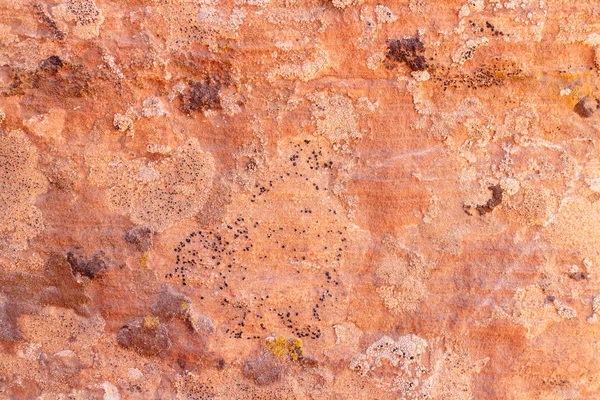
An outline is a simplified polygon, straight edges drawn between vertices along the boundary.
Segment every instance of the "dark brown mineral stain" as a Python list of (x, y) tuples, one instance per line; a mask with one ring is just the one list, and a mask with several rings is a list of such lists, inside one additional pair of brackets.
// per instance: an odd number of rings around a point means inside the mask
[(9, 96), (17, 96), (32, 92), (38, 92), (58, 99), (83, 97), (92, 93), (91, 83), (93, 76), (81, 65), (77, 65), (58, 56), (54, 55), (41, 61), (38, 68), (34, 70), (25, 69), (17, 67), (11, 67), (9, 73), (11, 80), (2, 94)]
[[(491, 213), (496, 207), (502, 203), (503, 197), (503, 190), (500, 185), (495, 185), (487, 187), (492, 193), (492, 197), (484, 204), (475, 206), (475, 208), (480, 215)], [(469, 205), (462, 206), (467, 215), (472, 215), (470, 211), (473, 207)]]
[(140, 318), (122, 327), (117, 334), (117, 341), (122, 347), (136, 351), (139, 354), (145, 356), (156, 356), (169, 350), (171, 346), (168, 330), (166, 326), (152, 320), (148, 321), (144, 321)]
[(8, 385), (7, 389), (2, 392), (3, 399), (18, 400), (33, 400), (38, 399), (42, 392), (41, 388), (35, 380), (23, 377), (22, 379), (15, 379)]
[(90, 258), (86, 258), (79, 254), (70, 251), (67, 255), (67, 260), (70, 265), (73, 275), (78, 275), (84, 276), (90, 279), (96, 279), (101, 277), (104, 272), (108, 269), (109, 262), (102, 251), (99, 251)]
[(88, 305), (91, 299), (84, 293), (84, 286), (76, 280), (72, 273), (70, 265), (65, 257), (56, 253), (52, 253), (46, 264), (43, 276), (23, 273), (0, 272), (0, 339), (15, 341), (23, 339), (23, 335), (18, 328), (17, 319), (22, 314), (32, 314), (37, 312), (42, 306), (47, 305), (72, 309), (81, 316), (90, 316)]
[(588, 279), (589, 275), (587, 273), (581, 272), (573, 272), (575, 273), (571, 273), (568, 275), (570, 279), (572, 279), (578, 282), (584, 280)]
[(177, 292), (169, 285), (162, 285), (158, 299), (159, 300), (150, 307), (153, 314), (159, 317), (161, 321), (168, 321), (174, 318), (181, 318), (185, 320), (190, 320), (191, 300), (186, 296)]
[(398, 62), (405, 62), (412, 71), (422, 71), (426, 70), (428, 66), (424, 55), (425, 47), (419, 37), (408, 37), (408, 38), (388, 40), (388, 50), (386, 55), (387, 59)]
[(266, 352), (256, 359), (246, 362), (242, 368), (242, 372), (245, 377), (254, 381), (258, 385), (262, 386), (271, 384), (281, 379), (283, 371), (282, 367), (271, 353)]
[(42, 353), (39, 360), (40, 364), (45, 368), (56, 378), (66, 378), (79, 375), (83, 367), (83, 366), (76, 354), (70, 350), (64, 350), (52, 355), (50, 354)]
[(23, 339), (23, 336), (18, 327), (17, 321), (20, 314), (20, 308), (18, 304), (10, 303), (6, 296), (2, 296), (0, 299), (0, 340), (4, 340), (17, 341)]
[(134, 228), (125, 234), (124, 239), (128, 242), (136, 246), (138, 251), (147, 251), (153, 247), (153, 239), (154, 231), (151, 226), (141, 226)]
[(209, 78), (208, 80), (200, 81), (190, 82), (187, 92), (180, 96), (182, 103), (181, 107), (184, 112), (189, 115), (193, 112), (198, 111), (204, 111), (210, 109), (220, 109), (221, 107), (219, 92), (221, 84)]
[(45, 60), (40, 63), (40, 68), (41, 70), (50, 74), (55, 74), (59, 71), (58, 70), (64, 67), (66, 63), (58, 56), (54, 55), (49, 57)]
[(598, 100), (590, 96), (585, 96), (575, 105), (573, 109), (580, 117), (584, 118), (588, 118), (592, 116), (599, 107), (600, 105), (598, 102)]
[(73, 275), (72, 268), (70, 264), (65, 257), (59, 254), (52, 253), (46, 265), (45, 278), (45, 286), (40, 293), (40, 303), (44, 305), (49, 305), (72, 309), (79, 314), (85, 316), (89, 316), (89, 311), (87, 306), (91, 300), (84, 292), (84, 288), (82, 284), (76, 281)]

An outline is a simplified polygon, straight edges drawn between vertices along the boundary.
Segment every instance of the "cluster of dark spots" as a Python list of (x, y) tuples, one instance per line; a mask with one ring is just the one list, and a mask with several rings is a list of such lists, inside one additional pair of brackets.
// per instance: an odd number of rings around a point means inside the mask
[(139, 354), (145, 356), (156, 356), (169, 350), (171, 346), (171, 341), (169, 337), (168, 330), (166, 326), (162, 324), (145, 321), (142, 319), (137, 319), (122, 327), (117, 334), (117, 341), (122, 347), (136, 351)]
[(269, 188), (265, 187), (268, 185), (255, 184), (255, 189), (258, 189), (258, 192), (252, 193), (251, 196), (252, 197), (250, 200), (251, 203), (255, 203), (258, 198), (263, 195), (271, 191), (272, 185), (273, 187), (273, 182), (271, 181), (269, 185), (268, 184)]
[(317, 321), (321, 321), (320, 314), (319, 316), (318, 310), (319, 306), (317, 303), (312, 310), (312, 314), (313, 318), (317, 320)]
[(141, 226), (133, 228), (124, 235), (124, 240), (136, 246), (137, 250), (143, 252), (148, 250), (153, 247), (153, 241), (154, 229), (150, 226)]
[[(302, 183), (309, 182), (315, 190), (329, 191), (328, 187), (322, 186), (315, 182), (311, 182), (310, 175), (310, 171), (315, 171), (329, 169), (333, 169), (334, 162), (329, 159), (325, 159), (321, 145), (317, 144), (313, 146), (312, 150), (305, 145), (311, 144), (311, 140), (304, 140), (304, 146), (300, 143), (293, 144), (293, 153), (285, 157), (289, 160), (290, 168), (285, 173), (275, 177), (264, 184), (255, 184), (255, 188), (260, 190), (250, 194), (251, 197), (250, 202), (255, 203), (260, 200), (261, 196), (276, 188), (277, 184), (292, 180)], [(261, 202), (265, 203), (268, 201), (263, 197)]]
[(427, 69), (428, 65), (425, 57), (423, 54), (425, 51), (425, 46), (419, 37), (409, 37), (401, 39), (392, 39), (388, 40), (388, 50), (385, 57), (389, 60), (402, 63), (406, 63), (412, 71), (423, 71)]
[[(256, 177), (241, 198), (248, 210), (221, 220), (220, 224), (190, 232), (180, 238), (172, 248), (173, 270), (164, 275), (165, 279), (177, 279), (184, 285), (193, 285), (202, 306), (220, 308), (222, 317), (219, 329), (232, 339), (258, 340), (279, 325), (300, 337), (315, 340), (321, 338), (322, 325), (334, 308), (332, 303), (325, 304), (326, 299), (337, 301), (337, 297), (331, 295), (340, 283), (337, 270), (342, 263), (348, 247), (347, 228), (343, 223), (343, 213), (333, 207), (320, 207), (318, 191), (326, 191), (335, 177), (333, 166), (337, 159), (320, 140), (291, 140), (279, 160), (284, 171), (264, 177)], [(312, 290), (303, 304), (285, 305), (285, 298), (276, 300), (269, 297), (276, 293), (285, 296), (289, 290), (295, 290), (293, 283), (310, 279), (320, 289)], [(263, 209), (264, 202), (270, 211), (270, 205), (281, 193), (283, 198), (293, 197), (291, 202), (283, 203), (288, 215), (281, 217)], [(311, 195), (295, 198), (295, 191)], [(275, 282), (274, 287), (259, 283)], [(238, 298), (236, 293), (245, 292), (244, 297)], [(243, 163), (238, 168), (245, 168)]]
[(56, 22), (50, 15), (47, 11), (44, 5), (38, 3), (34, 3), (33, 8), (34, 12), (37, 17), (39, 22), (45, 24), (49, 29), (53, 37), (59, 40), (63, 40), (66, 38), (66, 34), (58, 28), (58, 26)]
[(253, 246), (244, 218), (240, 217), (231, 225), (227, 225), (225, 230), (217, 232), (212, 230), (192, 232), (174, 248), (175, 258), (175, 273), (166, 274), (165, 278), (181, 278), (182, 284), (186, 285), (186, 274), (192, 269), (203, 269), (209, 271), (216, 270), (220, 277), (218, 285), (219, 290), (223, 290), (229, 286), (227, 274), (232, 272), (232, 268), (239, 271), (248, 269), (238, 264), (236, 254), (240, 250), (245, 253), (252, 250)]
[(504, 36), (503, 32), (495, 28), (493, 24), (492, 24), (488, 21), (485, 22), (485, 27), (480, 25), (475, 22), (469, 19), (469, 23), (473, 31), (477, 33), (481, 33), (485, 32), (486, 29), (490, 31), (494, 36)]
[(80, 1), (67, 1), (67, 8), (70, 12), (76, 16), (77, 23), (80, 25), (87, 25), (99, 22), (100, 12), (92, 0), (82, 0)]
[(127, 391), (130, 393), (142, 393), (142, 389), (140, 385), (136, 384), (129, 384), (127, 388)]
[[(326, 307), (326, 303), (325, 302), (328, 298), (332, 298), (333, 296), (330, 290), (327, 289), (326, 288), (318, 299), (318, 301), (314, 306), (312, 310), (312, 315), (315, 320), (320, 322), (321, 320), (320, 314), (319, 311)], [(319, 329), (317, 338), (318, 337), (320, 336), (320, 331)], [(330, 274), (328, 277), (328, 281), (329, 281), (329, 279)]]
[(297, 311), (292, 310), (292, 306), (290, 305), (286, 311), (281, 311), (277, 312), (277, 315), (280, 320), (281, 324), (290, 329), (292, 329), (296, 330), (295, 325), (295, 317), (297, 317), (301, 314)]
[[(329, 271), (325, 271), (325, 275), (327, 280), (327, 283), (334, 283), (335, 285), (339, 285), (339, 281), (336, 279), (334, 279), (333, 274)], [(333, 271), (335, 273), (338, 271), (334, 268)], [(338, 251), (342, 251), (342, 248), (338, 248)], [(326, 292), (330, 292), (328, 291), (326, 290)]]
[[(224, 331), (233, 338), (238, 339), (246, 338), (247, 340), (254, 339), (260, 339), (260, 335), (254, 334), (245, 334), (246, 329), (256, 332), (259, 326), (262, 330), (266, 329), (263, 322), (263, 315), (255, 311), (263, 308), (264, 304), (260, 303), (255, 305), (253, 312), (247, 304), (233, 300), (229, 301), (229, 299), (224, 298), (220, 305), (230, 307), (238, 313), (229, 320), (229, 327)], [(264, 301), (265, 297), (261, 296), (261, 301)], [(256, 295), (253, 299), (257, 300)]]
[[(190, 374), (186, 368), (182, 367), (183, 372), (178, 379), (180, 383), (177, 388), (178, 395), (169, 396), (168, 398), (182, 398), (193, 400), (215, 400), (215, 386), (210, 385), (210, 382), (203, 382), (199, 380), (197, 375)], [(162, 396), (159, 398), (167, 398)]]
[(99, 278), (105, 273), (108, 268), (109, 262), (105, 256), (103, 251), (99, 251), (90, 258), (87, 258), (77, 252), (71, 252), (67, 253), (67, 260), (71, 267), (71, 270), (74, 276), (81, 275), (93, 280), (94, 279)]
[(320, 328), (314, 326), (309, 324), (307, 324), (300, 329), (296, 328), (293, 331), (294, 335), (300, 338), (309, 338), (315, 340), (319, 339), (321, 336), (321, 332)]
[(492, 32), (494, 36), (504, 36), (504, 34), (502, 31), (498, 30), (488, 21), (486, 21), (486, 28), (487, 28)]
[[(485, 203), (487, 204), (479, 205), (475, 206), (475, 208), (479, 214), (479, 215), (483, 215), (487, 213), (491, 213), (498, 205), (500, 205), (503, 199), (503, 190), (500, 185), (495, 185), (487, 187), (492, 193), (492, 197)], [(472, 215), (469, 210), (474, 207), (468, 205), (463, 206), (464, 210), (468, 215)]]
[(583, 118), (588, 118), (592, 116), (600, 106), (599, 101), (595, 98), (591, 96), (585, 96), (574, 106), (573, 111)]
[[(333, 169), (333, 161), (331, 160), (324, 161), (323, 149), (319, 146), (315, 149), (305, 151), (305, 147), (298, 143), (294, 145), (295, 150), (293, 154), (288, 158), (293, 167), (298, 167), (303, 160), (310, 170), (329, 169)], [(309, 179), (302, 174), (295, 174), (307, 180)], [(310, 144), (310, 141), (305, 141), (305, 144)]]
[(522, 69), (518, 68), (514, 62), (495, 60), (493, 63), (484, 65), (473, 70), (467, 73), (461, 71), (457, 72), (451, 67), (440, 66), (430, 69), (430, 73), (433, 81), (440, 83), (445, 91), (449, 89), (458, 89), (462, 88), (473, 89), (488, 88), (502, 85), (509, 79), (514, 79), (519, 78), (522, 74)]

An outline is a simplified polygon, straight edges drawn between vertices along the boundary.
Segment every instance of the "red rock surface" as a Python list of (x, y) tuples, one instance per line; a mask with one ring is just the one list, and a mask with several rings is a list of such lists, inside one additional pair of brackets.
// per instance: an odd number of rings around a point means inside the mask
[(14, 1), (0, 3), (0, 399), (600, 399), (598, 346), (600, 235), (599, 86), (600, 10), (595, 1), (412, 0), (380, 3), (363, 0), (139, 0), (124, 2), (100, 0), (54, 0), (43, 2)]

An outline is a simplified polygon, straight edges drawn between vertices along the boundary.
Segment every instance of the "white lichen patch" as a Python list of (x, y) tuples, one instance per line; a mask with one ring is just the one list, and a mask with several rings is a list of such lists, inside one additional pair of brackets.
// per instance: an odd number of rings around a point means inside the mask
[(339, 324), (333, 326), (336, 337), (336, 345), (347, 346), (351, 348), (355, 348), (358, 346), (360, 338), (362, 332), (354, 323), (350, 322)]
[(453, 340), (445, 339), (448, 344), (445, 349), (434, 345), (423, 338), (413, 334), (407, 334), (395, 340), (388, 336), (384, 336), (370, 345), (365, 352), (355, 355), (351, 361), (349, 367), (364, 379), (371, 379), (380, 389), (397, 394), (399, 399), (406, 400), (414, 400), (426, 398), (468, 400), (473, 399), (473, 377), (483, 369), (488, 362), (489, 358), (473, 361), (467, 352), (453, 344)]
[(421, 255), (402, 248), (393, 248), (387, 252), (379, 263), (376, 270), (376, 275), (379, 285), (376, 290), (387, 308), (395, 315), (416, 310), (429, 293), (425, 282), (434, 266), (426, 261)]
[(595, 295), (592, 300), (591, 309), (592, 307), (592, 315), (586, 320), (590, 323), (595, 323), (599, 320), (600, 310), (600, 293), (599, 295)]
[(98, 172), (95, 178), (101, 184), (108, 186), (107, 199), (109, 206), (114, 210), (128, 215), (135, 224), (142, 225), (150, 225), (160, 232), (182, 219), (191, 217), (200, 210), (206, 199), (210, 190), (215, 169), (213, 157), (202, 150), (196, 139), (190, 139), (161, 160), (156, 162), (146, 162), (142, 159), (126, 160), (118, 160), (98, 166)]
[(168, 26), (170, 35), (167, 40), (169, 47), (180, 48), (196, 43), (206, 44), (212, 52), (222, 52), (221, 40), (236, 39), (238, 35), (238, 31), (247, 16), (246, 9), (239, 7), (234, 7), (228, 12), (218, 7), (218, 3), (214, 1), (198, 2), (191, 2), (184, 0), (177, 0), (161, 4), (156, 8)]
[(164, 105), (160, 99), (156, 96), (152, 96), (143, 101), (141, 113), (142, 117), (147, 117), (145, 118), (154, 117), (159, 117), (167, 115), (168, 113)]
[(388, 336), (384, 336), (379, 340), (370, 345), (365, 352), (355, 356), (350, 363), (350, 368), (363, 376), (375, 371), (385, 363), (406, 371), (409, 366), (419, 363), (419, 359), (426, 349), (428, 344), (426, 340), (416, 335), (408, 334), (395, 340)]
[(555, 298), (554, 302), (553, 302), (559, 315), (563, 318), (566, 319), (571, 319), (576, 317), (577, 315), (576, 311), (572, 308), (566, 305), (561, 301)]
[(116, 130), (120, 132), (127, 133), (128, 136), (133, 136), (135, 132), (134, 127), (134, 121), (130, 116), (122, 114), (116, 113), (113, 117), (113, 125)]
[[(538, 42), (542, 40), (544, 28), (546, 25), (549, 10), (547, 1), (541, 0), (490, 0), (486, 6), (493, 8), (493, 15), (489, 20), (493, 26), (503, 29), (503, 40), (516, 42), (527, 41), (531, 41)], [(485, 10), (480, 6), (476, 11), (480, 12)], [(482, 4), (483, 1), (478, 0), (477, 3)]]
[(267, 73), (267, 79), (272, 82), (279, 77), (289, 80), (295, 80), (308, 81), (317, 77), (330, 63), (328, 51), (318, 48), (301, 59), (303, 60), (296, 63), (287, 62), (283, 62), (279, 65)]
[(120, 400), (121, 398), (118, 388), (113, 384), (107, 381), (106, 381), (101, 384), (101, 386), (104, 390), (104, 393), (103, 400)]
[(511, 319), (516, 323), (523, 326), (527, 330), (526, 337), (532, 339), (540, 335), (547, 329), (550, 324), (561, 320), (552, 301), (548, 301), (546, 296), (541, 288), (537, 285), (532, 285), (525, 288), (518, 288), (513, 298), (512, 313)]
[(452, 345), (442, 354), (436, 357), (433, 364), (431, 376), (426, 381), (425, 386), (430, 388), (429, 392), (432, 398), (441, 399), (470, 400), (475, 398), (473, 388), (473, 377), (482, 371), (489, 361), (489, 357), (477, 360), (472, 359), (464, 348), (456, 348), (457, 346)]
[(431, 79), (431, 77), (428, 71), (412, 71), (411, 74), (414, 79), (419, 82), (422, 82), (427, 81)]
[(312, 113), (316, 121), (316, 134), (324, 136), (337, 148), (341, 149), (352, 141), (361, 138), (362, 134), (359, 127), (359, 120), (354, 108), (352, 100), (348, 97), (337, 93), (321, 92), (308, 95), (307, 97), (312, 103)]
[(481, 37), (474, 39), (470, 39), (465, 42), (465, 44), (456, 49), (452, 55), (452, 61), (460, 65), (473, 58), (475, 52), (477, 48), (481, 46), (489, 43), (489, 39), (485, 37)]
[(332, 4), (336, 7), (341, 9), (345, 9), (347, 7), (354, 6), (362, 4), (363, 0), (332, 0)]
[(398, 18), (387, 6), (383, 5), (377, 5), (374, 10), (377, 17), (377, 19), (379, 23), (390, 23), (396, 21)]
[(367, 58), (366, 64), (368, 68), (374, 71), (377, 70), (384, 61), (386, 59), (386, 55), (383, 51), (377, 51), (373, 53)]
[(600, 193), (600, 162), (597, 158), (593, 158), (585, 164), (583, 168), (584, 180), (587, 185), (592, 192)]

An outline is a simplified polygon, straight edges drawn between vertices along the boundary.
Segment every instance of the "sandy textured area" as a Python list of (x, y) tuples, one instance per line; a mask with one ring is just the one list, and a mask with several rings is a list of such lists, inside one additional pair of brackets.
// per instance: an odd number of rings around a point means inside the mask
[(330, 399), (551, 400), (600, 398), (600, 75), (600, 4), (594, 0), (405, 0), (391, 1), (349, 0), (4, 0), (0, 2), (0, 399)]

